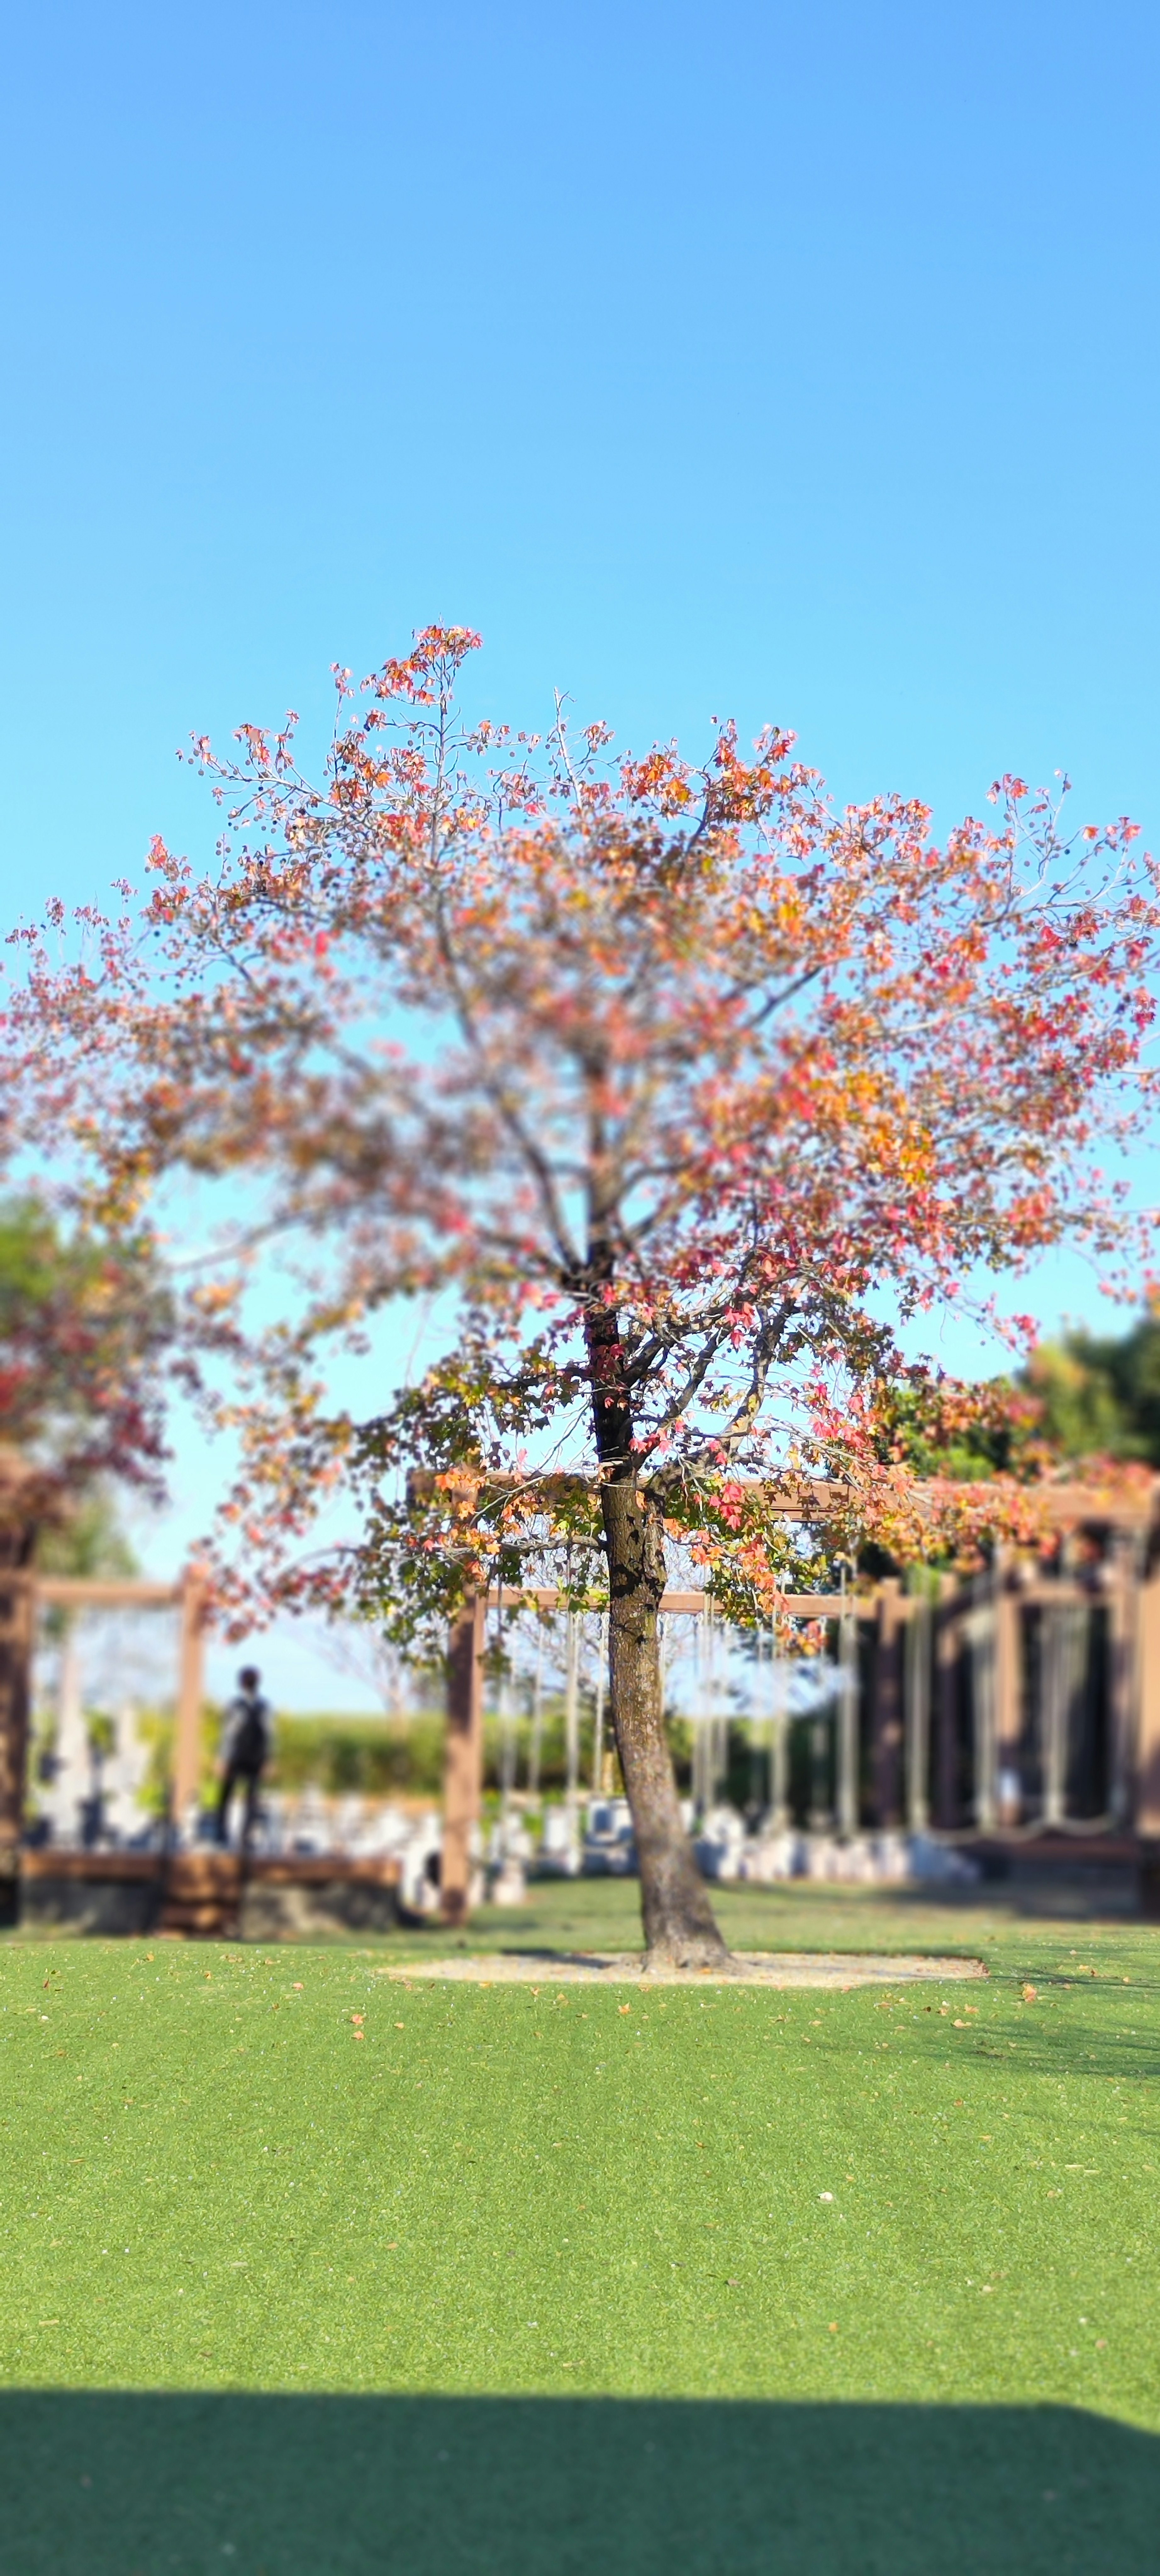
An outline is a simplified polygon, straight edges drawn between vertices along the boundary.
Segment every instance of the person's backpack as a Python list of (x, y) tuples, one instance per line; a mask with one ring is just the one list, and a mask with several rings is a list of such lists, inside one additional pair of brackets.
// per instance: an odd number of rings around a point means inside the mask
[(266, 1757), (267, 1743), (264, 1716), (266, 1703), (259, 1697), (242, 1702), (244, 1713), (233, 1745), (231, 1758), (234, 1767), (243, 1772), (256, 1772), (260, 1770)]

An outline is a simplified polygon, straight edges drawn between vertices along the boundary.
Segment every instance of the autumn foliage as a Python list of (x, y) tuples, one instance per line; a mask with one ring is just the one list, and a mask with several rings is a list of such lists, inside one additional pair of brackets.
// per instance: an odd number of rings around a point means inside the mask
[[(618, 761), (604, 725), (571, 735), (562, 709), (544, 741), (456, 714), (456, 690), (475, 635), (433, 628), (356, 690), (337, 673), (337, 726), (319, 783), (299, 766), (294, 718), (275, 734), (245, 726), (229, 759), (194, 745), (226, 815), (218, 867), (204, 877), (156, 842), (145, 911), (68, 923), (58, 908), (33, 932), (7, 1018), (11, 1081), (35, 1083), (40, 1127), (68, 1148), (79, 1203), (109, 1224), (139, 1223), (175, 1169), (222, 1187), (222, 1252), (185, 1308), (188, 1346), (212, 1339), (242, 1370), (228, 1404), (242, 1451), (223, 1578), (270, 1601), (323, 1598), (415, 1627), (496, 1568), (516, 1577), (552, 1549), (578, 1588), (611, 1589), (613, 1714), (631, 1794), (633, 1727), (656, 1748), (655, 1613), (667, 1542), (685, 1539), (737, 1616), (768, 1615), (804, 1546), (793, 1481), (822, 1473), (844, 1489), (825, 1546), (873, 1534), (921, 1553), (966, 1527), (954, 1476), (919, 1499), (905, 1442), (886, 1436), (899, 1395), (963, 1411), (970, 1399), (903, 1361), (900, 1322), (987, 1296), (1044, 1248), (1069, 1240), (1139, 1276), (1146, 1253), (1122, 1193), (1100, 1179), (1098, 1153), (1138, 1133), (1152, 1106), (1140, 1048), (1151, 1025), (1158, 919), (1155, 872), (1126, 821), (1069, 836), (1064, 806), (1004, 778), (992, 814), (934, 841), (926, 808), (894, 796), (839, 810), (773, 727), (747, 753), (726, 723), (701, 767), (668, 746)], [(453, 1317), (441, 1362), (384, 1404), (368, 1356), (366, 1409), (328, 1405), (321, 1353), (330, 1338), (362, 1346), (377, 1310), (403, 1293)], [(239, 1283), (277, 1245), (299, 1248), (299, 1285), (275, 1330), (248, 1335)], [(1002, 1471), (965, 1537), (972, 1546), (1029, 1509), (1025, 1479)], [(339, 1486), (360, 1505), (349, 1544), (310, 1554), (318, 1500)], [(412, 1469), (435, 1475), (435, 1501), (407, 1504)]]

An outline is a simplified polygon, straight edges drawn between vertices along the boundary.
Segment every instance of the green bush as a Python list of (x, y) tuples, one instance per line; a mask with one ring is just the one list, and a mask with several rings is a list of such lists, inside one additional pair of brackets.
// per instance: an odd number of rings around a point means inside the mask
[(441, 1714), (425, 1711), (405, 1720), (320, 1714), (283, 1716), (276, 1718), (274, 1756), (267, 1778), (270, 1787), (293, 1794), (313, 1784), (329, 1796), (356, 1794), (377, 1799), (397, 1795), (438, 1797), (442, 1783), (444, 1723)]

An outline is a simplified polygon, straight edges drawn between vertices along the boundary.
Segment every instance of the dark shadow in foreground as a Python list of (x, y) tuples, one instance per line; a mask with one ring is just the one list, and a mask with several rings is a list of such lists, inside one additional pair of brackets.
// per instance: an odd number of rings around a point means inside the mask
[(0, 2396), (0, 2568), (5, 2576), (314, 2576), (458, 2576), (759, 2576), (1069, 2576), (1152, 2576), (1160, 2558), (1160, 2440), (1107, 2419), (1062, 2408), (570, 2399), (151, 2394), (19, 2391)]

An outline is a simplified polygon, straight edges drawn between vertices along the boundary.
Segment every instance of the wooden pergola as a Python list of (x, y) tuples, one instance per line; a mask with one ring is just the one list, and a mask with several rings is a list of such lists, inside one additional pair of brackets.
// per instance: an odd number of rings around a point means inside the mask
[(32, 1664), (38, 1612), (43, 1608), (176, 1609), (179, 1619), (172, 1808), (179, 1817), (197, 1791), (200, 1765), (206, 1611), (205, 1577), (192, 1566), (173, 1584), (131, 1579), (108, 1580), (41, 1575), (29, 1566), (0, 1569), (0, 1879), (15, 1875), (25, 1819)]
[[(1088, 1529), (1107, 1533), (1117, 1542), (1102, 1589), (1111, 1639), (1111, 1725), (1130, 1768), (1130, 1816), (1123, 1821), (1141, 1849), (1160, 1841), (1160, 1561), (1140, 1563), (1160, 1529), (1159, 1477), (1140, 1489), (1063, 1480), (1038, 1490), (1046, 1527), (1054, 1538)], [(468, 1913), (472, 1839), (482, 1811), (484, 1676), (487, 1610), (526, 1607), (548, 1614), (565, 1599), (554, 1587), (496, 1588), (466, 1598), (449, 1632), (441, 1899), (446, 1921), (462, 1924)], [(904, 1744), (903, 1650), (907, 1626), (922, 1606), (896, 1576), (858, 1591), (786, 1595), (783, 1614), (800, 1622), (855, 1620), (873, 1635), (873, 1700), (869, 1720), (875, 1820), (882, 1827), (902, 1823)], [(1073, 1580), (1037, 1573), (1025, 1554), (999, 1550), (994, 1573), (994, 1768), (1001, 1775), (1014, 1764), (1021, 1737), (1020, 1626), (1024, 1611), (1090, 1602), (1092, 1593)], [(935, 1823), (952, 1831), (956, 1825), (950, 1768), (953, 1733), (949, 1716), (960, 1681), (965, 1623), (972, 1606), (969, 1585), (951, 1573), (942, 1575), (934, 1608), (936, 1673)], [(476, 1503), (534, 1487), (562, 1500), (592, 1490), (592, 1479), (563, 1472), (542, 1481), (495, 1475), (453, 1487), (433, 1474), (414, 1474), (408, 1492), (417, 1507), (443, 1497)], [(773, 1488), (769, 1499), (803, 1520), (834, 1521), (849, 1504), (847, 1489), (818, 1478)], [(704, 1616), (710, 1599), (706, 1592), (666, 1590), (658, 1607), (664, 1615)], [(981, 1830), (1002, 1834), (1004, 1820), (996, 1814)]]
[[(18, 1877), (25, 1814), (32, 1658), (40, 1608), (175, 1609), (179, 1618), (172, 1814), (180, 1820), (198, 1793), (208, 1592), (203, 1573), (192, 1565), (173, 1583), (62, 1577), (38, 1573), (33, 1560), (38, 1530), (52, 1514), (40, 1478), (11, 1452), (0, 1449), (0, 1883)], [(1062, 1481), (1040, 1489), (1046, 1526), (1054, 1533), (1099, 1532), (1107, 1549), (1098, 1594), (1107, 1622), (1110, 1726), (1124, 1753), (1125, 1811), (1120, 1823), (1136, 1852), (1160, 1865), (1160, 1477), (1135, 1491)], [(472, 1838), (482, 1810), (486, 1620), (489, 1609), (558, 1611), (568, 1598), (553, 1586), (483, 1590), (465, 1599), (451, 1626), (448, 1647), (441, 1908), (449, 1923), (463, 1922), (468, 1910)], [(904, 1659), (907, 1628), (924, 1606), (890, 1576), (866, 1588), (786, 1596), (783, 1612), (796, 1621), (856, 1621), (869, 1651), (872, 1688), (867, 1714), (874, 1822), (901, 1823), (905, 1761)], [(1015, 1761), (1021, 1729), (1021, 1623), (1025, 1613), (1094, 1601), (1092, 1587), (1037, 1569), (1030, 1551), (1000, 1551), (991, 1578), (994, 1645), (994, 1761), (999, 1772)], [(961, 1689), (967, 1627), (976, 1607), (970, 1581), (944, 1573), (932, 1609), (935, 1675), (931, 1774), (934, 1824), (961, 1833), (951, 1774), (955, 1696)], [(839, 1516), (849, 1500), (842, 1488), (816, 1481), (773, 1490), (787, 1512), (822, 1523)], [(670, 1588), (659, 1603), (664, 1616), (703, 1618), (713, 1606), (703, 1590)], [(461, 1499), (511, 1492), (524, 1481), (513, 1477), (465, 1483)], [(419, 1507), (448, 1492), (434, 1476), (413, 1478), (410, 1496)], [(565, 1474), (549, 1481), (561, 1491), (591, 1490), (588, 1480)], [(998, 1815), (969, 1829), (1003, 1833)]]

